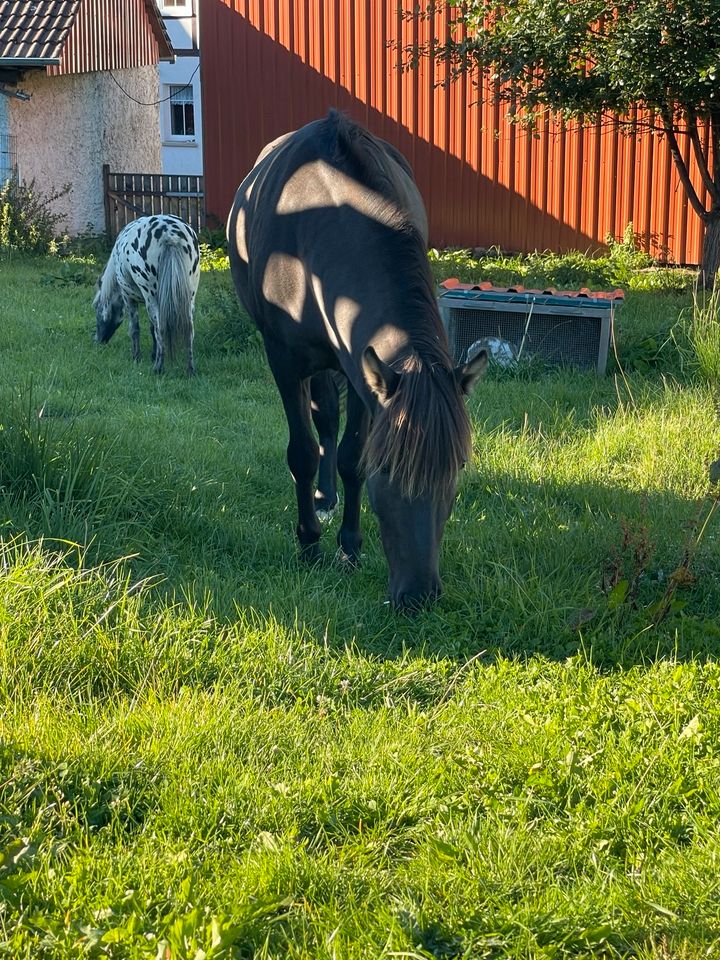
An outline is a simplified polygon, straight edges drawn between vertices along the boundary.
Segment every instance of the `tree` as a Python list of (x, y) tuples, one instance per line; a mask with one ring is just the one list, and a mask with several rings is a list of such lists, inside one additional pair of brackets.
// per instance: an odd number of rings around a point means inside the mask
[[(429, 17), (442, 5), (450, 7), (454, 24), (448, 36), (421, 48), (407, 48), (407, 63), (413, 67), (422, 56), (448, 59), (453, 77), (475, 68), (478, 74), (499, 82), (500, 99), (524, 105), (524, 121), (532, 123), (543, 111), (555, 111), (580, 120), (594, 120), (606, 113), (627, 114), (636, 106), (648, 111), (648, 123), (668, 141), (676, 168), (691, 205), (706, 225), (701, 269), (705, 285), (712, 286), (720, 264), (720, 0), (465, 0), (447, 0), (426, 7)], [(707, 196), (694, 188), (680, 145), (681, 137), (689, 137)]]

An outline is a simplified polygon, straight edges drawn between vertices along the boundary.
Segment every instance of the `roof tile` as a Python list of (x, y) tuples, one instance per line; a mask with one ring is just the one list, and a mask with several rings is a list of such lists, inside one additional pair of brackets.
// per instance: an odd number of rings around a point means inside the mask
[(59, 61), (63, 46), (79, 8), (80, 0), (0, 0), (0, 64), (3, 59), (49, 61)]
[(553, 288), (537, 289), (527, 289), (520, 285), (505, 287), (496, 287), (489, 281), (481, 281), (475, 284), (467, 283), (462, 283), (456, 278), (449, 278), (442, 281), (438, 284), (447, 291), (476, 291), (495, 294), (505, 294), (520, 293), (524, 295), (541, 296), (550, 296), (559, 298), (605, 300), (623, 301), (624, 297), (624, 291), (618, 288), (613, 291), (593, 291), (588, 288), (582, 288), (577, 291), (571, 291), (557, 290)]

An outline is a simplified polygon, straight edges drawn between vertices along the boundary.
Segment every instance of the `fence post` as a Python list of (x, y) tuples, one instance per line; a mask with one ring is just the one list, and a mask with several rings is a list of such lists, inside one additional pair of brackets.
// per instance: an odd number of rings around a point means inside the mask
[(112, 243), (114, 239), (112, 235), (112, 226), (111, 222), (112, 218), (111, 204), (109, 192), (109, 186), (110, 172), (109, 164), (102, 164), (103, 191), (105, 218), (105, 227), (108, 243)]

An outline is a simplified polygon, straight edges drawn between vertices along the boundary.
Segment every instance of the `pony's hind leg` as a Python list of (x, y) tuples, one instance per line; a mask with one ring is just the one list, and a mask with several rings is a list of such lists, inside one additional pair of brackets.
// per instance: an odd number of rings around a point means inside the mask
[(157, 340), (155, 332), (155, 328), (151, 319), (150, 321), (150, 331), (152, 343), (152, 347), (151, 358), (154, 364), (157, 354)]
[(187, 368), (188, 374), (191, 376), (195, 374), (196, 370), (194, 362), (193, 348), (194, 334), (194, 330), (191, 325), (188, 335), (188, 364)]
[(194, 316), (196, 292), (197, 285), (192, 294), (190, 307), (189, 326), (187, 332), (188, 358), (188, 375), (193, 376), (196, 371), (194, 360)]
[(280, 393), (288, 424), (289, 438), (287, 449), (287, 462), (295, 484), (298, 514), (296, 533), (300, 546), (301, 558), (313, 563), (320, 558), (319, 542), (321, 529), (314, 505), (313, 486), (319, 463), (319, 449), (313, 433), (310, 411), (310, 380), (303, 380), (292, 370), (292, 364), (279, 363), (268, 350), (268, 358)]
[(148, 312), (153, 343), (153, 371), (159, 374), (163, 372), (164, 364), (164, 350), (163, 339), (159, 315), (156, 308), (148, 308)]
[(363, 477), (360, 467), (360, 461), (370, 425), (370, 417), (364, 402), (348, 381), (347, 392), (347, 412), (345, 429), (338, 453), (338, 469), (343, 483), (344, 495), (343, 515), (338, 537), (339, 555), (341, 559), (354, 565), (358, 563), (362, 544), (362, 536), (360, 526), (360, 512)]
[(132, 357), (135, 362), (139, 362), (141, 358), (140, 343), (140, 332), (139, 323), (138, 304), (134, 301), (128, 300), (126, 305), (129, 321), (129, 332), (131, 343)]
[(338, 386), (331, 371), (324, 371), (311, 377), (311, 405), (312, 417), (320, 441), (320, 459), (317, 488), (314, 497), (315, 508), (319, 519), (325, 521), (330, 519), (338, 503), (337, 492), (337, 438), (339, 427), (340, 410)]

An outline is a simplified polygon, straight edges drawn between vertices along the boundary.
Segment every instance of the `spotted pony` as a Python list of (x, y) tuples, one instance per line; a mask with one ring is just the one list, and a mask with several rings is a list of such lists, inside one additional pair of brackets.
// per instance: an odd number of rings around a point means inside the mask
[(106, 267), (98, 282), (98, 289), (93, 303), (96, 314), (96, 342), (107, 343), (121, 323), (124, 310), (128, 313), (133, 360), (140, 361), (140, 343), (138, 305), (144, 301), (148, 314), (153, 345), (152, 354), (155, 372), (162, 373), (165, 351), (172, 359), (175, 342), (182, 340), (187, 344), (189, 374), (194, 374), (193, 345), (194, 334), (193, 317), (195, 300), (199, 279), (199, 246), (197, 236), (191, 227), (180, 219), (169, 215), (155, 215), (140, 218), (128, 224), (118, 236)]

